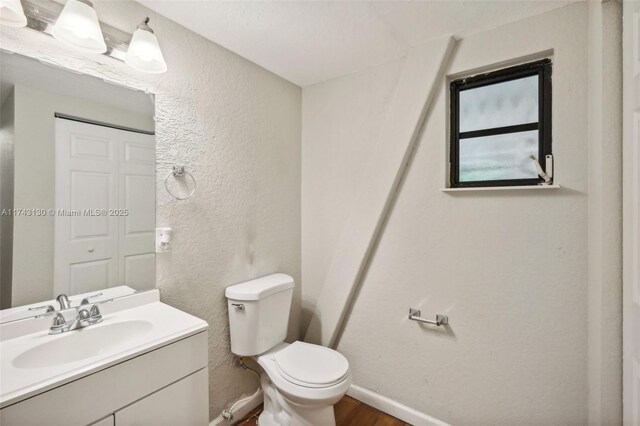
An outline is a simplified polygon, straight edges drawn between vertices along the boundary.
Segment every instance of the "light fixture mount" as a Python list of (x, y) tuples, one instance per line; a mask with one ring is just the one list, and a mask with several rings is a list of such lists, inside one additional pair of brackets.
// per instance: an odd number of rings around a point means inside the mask
[[(63, 5), (51, 0), (22, 0), (23, 9), (27, 19), (27, 23), (26, 27), (41, 33), (51, 36), (53, 28), (63, 8)], [(105, 55), (124, 62), (132, 35), (102, 22), (100, 24), (107, 48)], [(89, 6), (93, 7), (93, 3), (89, 0), (76, 0)]]
[(150, 32), (151, 34), (155, 34), (153, 30), (148, 24), (151, 18), (147, 17), (137, 26), (137, 29), (139, 29)]

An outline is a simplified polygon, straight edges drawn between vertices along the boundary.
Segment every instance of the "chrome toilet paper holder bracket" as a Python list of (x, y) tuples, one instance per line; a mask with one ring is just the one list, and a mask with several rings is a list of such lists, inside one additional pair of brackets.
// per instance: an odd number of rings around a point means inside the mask
[(411, 320), (421, 322), (438, 326), (443, 326), (449, 324), (448, 316), (443, 314), (436, 314), (436, 321), (421, 317), (421, 310), (414, 308), (409, 308), (409, 314), (408, 318)]

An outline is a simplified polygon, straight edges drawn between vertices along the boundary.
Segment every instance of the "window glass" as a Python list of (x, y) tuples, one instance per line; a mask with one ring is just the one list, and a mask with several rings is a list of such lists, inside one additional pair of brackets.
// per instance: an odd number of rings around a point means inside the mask
[(547, 183), (544, 178), (538, 175), (536, 164), (530, 157), (534, 155), (542, 170), (546, 170), (547, 157), (552, 155), (551, 125), (552, 93), (552, 63), (550, 59), (544, 59), (527, 63), (451, 81), (450, 86), (450, 186), (454, 188), (461, 187), (523, 186)]
[(527, 77), (469, 89), (461, 90), (459, 94), (459, 127), (459, 131), (463, 132), (538, 122), (538, 85), (539, 79), (537, 75)]
[(538, 131), (532, 131), (495, 135), (483, 137), (460, 139), (459, 151), (460, 155), (459, 174), (459, 182), (485, 181), (515, 179), (534, 179), (538, 176), (535, 166), (528, 156), (533, 155), (538, 156)]

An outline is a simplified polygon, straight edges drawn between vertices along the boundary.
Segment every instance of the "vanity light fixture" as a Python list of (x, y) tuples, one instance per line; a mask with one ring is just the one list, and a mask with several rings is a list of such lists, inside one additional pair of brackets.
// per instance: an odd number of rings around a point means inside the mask
[(107, 47), (100, 26), (96, 12), (90, 0), (67, 0), (67, 1), (52, 30), (52, 35), (57, 39), (70, 46), (87, 53), (101, 54), (107, 52)]
[(91, 0), (66, 0), (64, 6), (56, 0), (0, 0), (0, 23), (15, 26), (24, 26), (35, 31), (52, 36), (64, 43), (86, 53), (102, 54), (121, 61), (140, 72), (159, 74), (167, 71), (167, 66), (154, 31), (148, 25), (148, 17), (140, 24), (132, 35), (107, 24), (99, 22), (98, 17)]
[(20, 0), (0, 0), (0, 24), (15, 27), (25, 27), (27, 24), (27, 19), (24, 13), (22, 5)]
[(163, 73), (168, 69), (158, 42), (153, 30), (148, 26), (149, 18), (147, 17), (136, 29), (129, 45), (125, 59), (125, 63), (135, 69), (142, 72), (157, 74)]

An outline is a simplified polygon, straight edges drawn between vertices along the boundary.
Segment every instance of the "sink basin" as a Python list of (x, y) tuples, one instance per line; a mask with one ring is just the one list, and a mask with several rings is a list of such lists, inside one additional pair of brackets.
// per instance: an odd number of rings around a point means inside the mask
[(56, 366), (74, 362), (99, 355), (115, 347), (122, 345), (151, 331), (153, 324), (143, 320), (131, 320), (111, 323), (104, 323), (72, 331), (56, 336), (48, 336), (43, 339), (50, 339), (18, 355), (13, 361), (13, 366), (22, 369), (32, 369)]
[(105, 321), (84, 328), (55, 335), (48, 334), (52, 321), (51, 316), (9, 322), (0, 324), (0, 411), (21, 401), (95, 373), (207, 330), (207, 323), (186, 313), (160, 302), (158, 289), (154, 289), (115, 299), (100, 306)]

